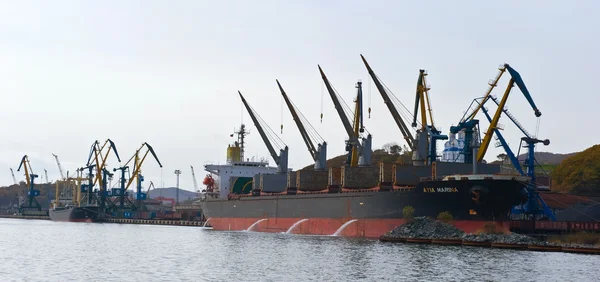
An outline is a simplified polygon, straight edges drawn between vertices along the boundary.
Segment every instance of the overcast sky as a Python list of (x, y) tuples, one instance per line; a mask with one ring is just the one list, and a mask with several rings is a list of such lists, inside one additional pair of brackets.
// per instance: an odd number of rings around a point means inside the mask
[[(22, 156), (29, 155), (34, 172), (41, 174), (47, 168), (50, 180), (60, 177), (52, 153), (58, 154), (65, 169), (71, 171), (85, 164), (91, 143), (112, 138), (124, 160), (128, 159), (143, 142), (151, 143), (164, 166), (163, 170), (149, 157), (143, 167), (146, 188), (150, 181), (167, 186), (175, 186), (174, 169), (182, 169), (181, 188), (193, 190), (190, 165), (195, 165), (199, 186), (205, 173), (202, 168), (205, 163), (224, 163), (227, 144), (233, 141), (230, 134), (243, 120), (251, 131), (248, 139), (247, 156), (270, 157), (247, 113), (243, 112), (237, 90), (241, 91), (252, 106), (278, 134), (283, 121), (281, 138), (290, 148), (289, 166), (297, 169), (309, 164), (312, 160), (286, 108), (282, 109), (282, 101), (275, 79), (279, 80), (291, 99), (329, 144), (329, 157), (344, 153), (345, 131), (324, 89), (316, 64), (321, 65), (333, 85), (348, 104), (352, 102), (357, 79), (363, 80), (365, 107), (372, 106), (371, 118), (365, 118), (365, 125), (372, 134), (374, 150), (389, 142), (405, 143), (360, 59), (362, 53), (381, 79), (407, 107), (412, 108), (419, 69), (427, 69), (436, 126), (447, 132), (450, 126), (457, 123), (473, 98), (482, 96), (500, 64), (508, 63), (521, 74), (541, 112), (538, 137), (551, 139), (551, 144), (539, 150), (561, 153), (579, 151), (598, 143), (599, 133), (591, 129), (599, 102), (597, 87), (600, 45), (597, 36), (599, 3), (594, 1), (430, 1), (435, 3), (399, 1), (21, 1), (0, 1), (0, 92), (2, 103), (0, 135), (0, 185), (12, 184), (9, 167), (16, 169)], [(529, 131), (535, 134), (538, 121), (522, 94), (514, 88), (507, 107)], [(505, 136), (516, 152), (522, 134), (504, 117)], [(491, 145), (485, 159), (494, 160), (502, 150)], [(509, 78), (506, 74), (494, 93), (500, 97)], [(487, 128), (485, 117), (480, 115), (482, 128)], [(119, 164), (111, 158), (108, 165), (112, 168)], [(23, 173), (17, 173), (18, 180), (24, 179)], [(322, 107), (324, 118), (319, 120)]]

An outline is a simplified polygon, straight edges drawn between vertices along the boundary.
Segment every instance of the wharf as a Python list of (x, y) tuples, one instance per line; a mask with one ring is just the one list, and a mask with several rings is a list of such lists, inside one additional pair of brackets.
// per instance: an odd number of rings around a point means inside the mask
[(448, 245), (459, 245), (466, 246), (496, 248), (520, 250), (525, 250), (547, 252), (564, 252), (586, 254), (593, 254), (600, 255), (600, 248), (591, 248), (575, 247), (551, 245), (525, 244), (494, 243), (490, 242), (476, 242), (457, 239), (435, 239), (437, 240), (414, 238), (401, 238), (389, 237), (384, 235), (380, 237), (380, 242), (409, 243), (429, 244)]
[(138, 219), (116, 218), (108, 218), (103, 220), (103, 222), (107, 223), (130, 224), (154, 225), (184, 226), (203, 227), (205, 223), (204, 221), (198, 221), (178, 220), (156, 219)]
[(20, 219), (24, 219), (43, 220), (50, 220), (50, 217), (48, 216), (42, 216), (24, 215), (16, 215), (4, 214), (0, 214), (0, 218), (5, 218)]

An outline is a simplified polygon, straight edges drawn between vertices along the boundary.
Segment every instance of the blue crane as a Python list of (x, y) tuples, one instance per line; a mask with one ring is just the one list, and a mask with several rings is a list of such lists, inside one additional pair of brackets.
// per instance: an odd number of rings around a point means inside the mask
[[(511, 87), (513, 82), (519, 87), (534, 110), (535, 114), (538, 117), (542, 114), (536, 106), (519, 74), (507, 64), (505, 66), (513, 78), (512, 78), (506, 91), (500, 102), (494, 97), (490, 95), (483, 97), (481, 102), (474, 101), (478, 104), (476, 110), (481, 109), (490, 123), (486, 137), (488, 144), (492, 134), (495, 134), (511, 163), (520, 175), (527, 175), (530, 179), (525, 192), (529, 198), (526, 203), (513, 209), (513, 214), (529, 214), (538, 215), (540, 214), (548, 216), (551, 220), (556, 220), (554, 215), (540, 196), (537, 190), (535, 170), (535, 159), (534, 152), (535, 144), (540, 143), (548, 145), (550, 140), (540, 140), (532, 137), (508, 110), (504, 108)], [(525, 136), (521, 141), (527, 143), (528, 152), (528, 156), (526, 161), (527, 173), (524, 172), (521, 165), (501, 133), (497, 125), (501, 113), (505, 113), (509, 118), (521, 131)], [(490, 100), (494, 101), (498, 107), (493, 119), (489, 114), (484, 104)], [(473, 114), (470, 118), (474, 118)]]
[(26, 182), (28, 189), (27, 197), (24, 201), (20, 203), (19, 208), (19, 212), (23, 213), (24, 210), (31, 209), (35, 209), (41, 212), (41, 206), (37, 200), (36, 197), (40, 195), (40, 190), (35, 189), (34, 180), (39, 176), (33, 173), (32, 169), (27, 155), (23, 156), (23, 157), (17, 170), (18, 172), (22, 168), (24, 168), (26, 178)]

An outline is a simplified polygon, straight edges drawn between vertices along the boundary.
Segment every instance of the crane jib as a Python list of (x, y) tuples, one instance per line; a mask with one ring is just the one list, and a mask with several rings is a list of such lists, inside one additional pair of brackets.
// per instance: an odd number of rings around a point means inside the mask
[(519, 73), (507, 64), (505, 64), (505, 66), (513, 79), (515, 83), (519, 88), (534, 110), (537, 117), (541, 116), (541, 113), (535, 104), (526, 86)]

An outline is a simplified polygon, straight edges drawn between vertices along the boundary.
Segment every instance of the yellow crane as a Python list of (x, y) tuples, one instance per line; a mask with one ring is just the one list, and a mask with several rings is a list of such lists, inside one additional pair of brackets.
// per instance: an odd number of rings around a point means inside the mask
[[(486, 152), (493, 136), (494, 130), (498, 129), (498, 123), (500, 119), (502, 112), (505, 112), (505, 106), (512, 88), (516, 84), (519, 88), (527, 100), (534, 111), (536, 117), (540, 117), (541, 113), (535, 104), (519, 73), (506, 63), (503, 67), (511, 74), (511, 78), (506, 88), (501, 100), (489, 126), (487, 130), (484, 138), (477, 152), (477, 161), (479, 162), (483, 161)], [(484, 97), (484, 102), (480, 103), (480, 105), (484, 105), (485, 99)], [(482, 106), (477, 107), (481, 108)], [(488, 94), (486, 97), (490, 95)]]

